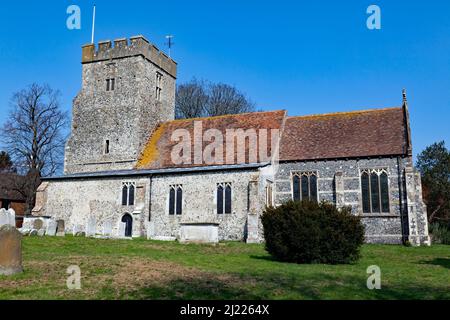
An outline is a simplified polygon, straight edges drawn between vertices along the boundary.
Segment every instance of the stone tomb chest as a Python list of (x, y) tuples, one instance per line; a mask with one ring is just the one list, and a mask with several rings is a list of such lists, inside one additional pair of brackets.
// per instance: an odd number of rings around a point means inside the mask
[(219, 224), (215, 223), (180, 223), (180, 243), (219, 243), (219, 237), (218, 232)]

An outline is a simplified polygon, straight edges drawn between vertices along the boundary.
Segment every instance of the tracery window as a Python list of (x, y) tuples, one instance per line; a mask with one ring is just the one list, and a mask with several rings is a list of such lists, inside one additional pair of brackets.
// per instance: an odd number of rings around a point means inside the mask
[(292, 177), (293, 191), (293, 201), (301, 201), (305, 200), (318, 201), (318, 176), (317, 172), (294, 172)]
[(169, 215), (175, 216), (176, 215), (182, 215), (183, 199), (183, 189), (182, 185), (172, 185), (170, 186), (169, 197)]
[(361, 187), (362, 197), (363, 213), (386, 213), (390, 212), (389, 191), (388, 173), (386, 169), (366, 169), (361, 171)]
[(230, 183), (220, 183), (218, 184), (217, 185), (217, 214), (231, 214), (232, 212), (232, 184)]
[(135, 196), (136, 184), (132, 182), (125, 182), (123, 183), (122, 184), (122, 205), (125, 206), (134, 206), (135, 202)]

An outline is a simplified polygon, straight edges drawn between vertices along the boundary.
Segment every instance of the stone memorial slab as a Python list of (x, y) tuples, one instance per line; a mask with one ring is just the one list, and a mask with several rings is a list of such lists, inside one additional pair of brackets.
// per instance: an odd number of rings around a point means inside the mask
[(118, 238), (125, 238), (126, 224), (127, 223), (119, 222), (118, 234)]
[(87, 222), (86, 229), (85, 234), (86, 232), (86, 237), (94, 237), (96, 234), (96, 221), (95, 217), (89, 217)]
[(38, 236), (38, 230), (31, 230), (29, 234), (30, 237), (33, 237)]
[(65, 221), (63, 220), (57, 220), (57, 231), (56, 236), (60, 237), (64, 237), (65, 235)]
[(16, 215), (15, 211), (11, 208), (7, 211), (9, 213), (10, 225), (14, 227), (16, 227)]
[(154, 221), (151, 221), (147, 223), (147, 239), (150, 240), (154, 239), (155, 235), (155, 225)]
[(74, 236), (78, 235), (76, 234), (82, 231), (82, 228), (78, 225), (73, 225), (72, 231), (72, 235)]
[(40, 219), (36, 219), (35, 221), (34, 219), (33, 225), (33, 229), (37, 230), (41, 230), (43, 227), (43, 221)]
[(107, 221), (106, 219), (103, 225), (103, 231), (102, 235), (106, 237), (111, 237), (112, 235), (112, 221), (108, 219)]
[(218, 232), (219, 224), (213, 223), (180, 223), (180, 243), (207, 243), (214, 244), (219, 243), (219, 239)]
[(9, 214), (5, 209), (0, 209), (0, 227), (6, 225), (10, 225), (10, 221)]
[(0, 227), (0, 275), (4, 275), (8, 276), (23, 272), (22, 261), (22, 249), (21, 244), (22, 240), (22, 236), (20, 232), (15, 229), (17, 228), (7, 225)]
[(38, 230), (37, 234), (40, 238), (41, 237), (45, 236), (45, 229), (40, 229), (41, 230)]
[(56, 236), (57, 226), (57, 222), (54, 220), (49, 220), (47, 223), (46, 235), (49, 236)]

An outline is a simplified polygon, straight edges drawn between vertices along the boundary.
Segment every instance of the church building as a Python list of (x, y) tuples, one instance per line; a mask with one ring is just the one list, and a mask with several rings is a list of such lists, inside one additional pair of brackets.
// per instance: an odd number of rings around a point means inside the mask
[(182, 242), (213, 242), (231, 240), (255, 243), (264, 241), (260, 217), (266, 206), (278, 206), (289, 200), (329, 201), (339, 207), (351, 206), (354, 214), (360, 216), (366, 228), (366, 242), (399, 244), (408, 242), (414, 245), (430, 245), (426, 209), (422, 199), (421, 178), (413, 165), (408, 106), (405, 91), (400, 107), (306, 116), (290, 116), (283, 110), (183, 120), (175, 120), (175, 102), (177, 63), (140, 35), (131, 38), (86, 45), (82, 49), (82, 88), (74, 100), (71, 134), (65, 149), (64, 175), (45, 179), (39, 188), (33, 216), (65, 221), (66, 230), (82, 230), (88, 226), (100, 236), (112, 227), (112, 234), (117, 237), (144, 237), (157, 240), (178, 240)]

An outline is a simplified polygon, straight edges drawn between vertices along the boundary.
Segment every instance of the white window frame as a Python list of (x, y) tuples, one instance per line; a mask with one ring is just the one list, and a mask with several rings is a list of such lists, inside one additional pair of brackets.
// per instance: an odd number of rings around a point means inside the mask
[[(121, 200), (120, 202), (122, 206), (128, 206), (126, 207), (134, 206), (136, 203), (136, 182), (122, 182), (120, 192), (121, 196)], [(133, 186), (134, 188), (134, 203), (132, 206), (130, 203), (130, 187)], [(127, 194), (126, 205), (123, 205), (123, 187), (126, 186), (127, 188)]]
[[(222, 183), (217, 183), (216, 186), (215, 192), (216, 206), (215, 204), (216, 210), (216, 215), (223, 216), (229, 215), (233, 214), (233, 205), (234, 201), (233, 200), (234, 196), (233, 185), (231, 182), (224, 182)], [(231, 191), (231, 212), (229, 213), (225, 213), (226, 204), (225, 199), (226, 201), (225, 191), (228, 186), (230, 187)], [(219, 214), (218, 209), (218, 189), (220, 186), (222, 187), (224, 191), (223, 194), (223, 214)]]
[[(174, 184), (169, 186), (168, 200), (167, 211), (167, 215), (169, 215), (171, 217), (181, 217), (183, 214), (185, 205), (184, 207), (184, 203), (185, 201), (184, 194), (184, 189), (182, 184)], [(182, 192), (181, 212), (181, 214), (177, 214), (177, 204), (178, 196), (177, 192), (178, 188), (181, 188)], [(175, 191), (174, 206), (174, 214), (172, 215), (170, 215), (170, 191), (173, 189)]]

